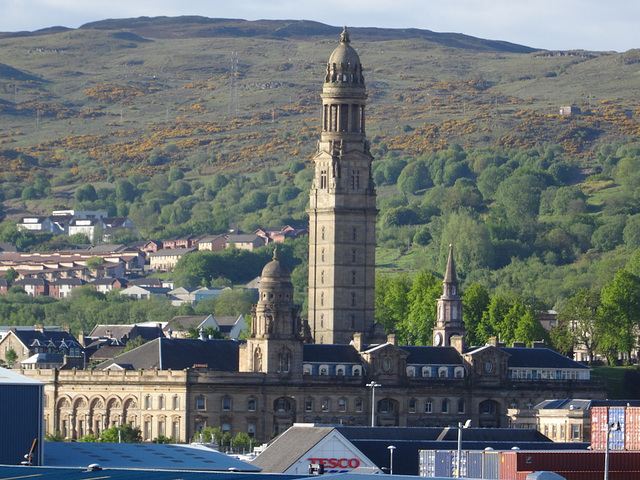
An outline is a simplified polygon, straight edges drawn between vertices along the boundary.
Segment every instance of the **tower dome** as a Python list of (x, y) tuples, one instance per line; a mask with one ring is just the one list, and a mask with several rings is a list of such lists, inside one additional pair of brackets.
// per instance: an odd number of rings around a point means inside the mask
[(359, 56), (355, 50), (350, 44), (349, 34), (345, 25), (341, 34), (339, 46), (332, 52), (328, 62), (325, 77), (325, 83), (343, 83), (360, 85), (364, 85), (364, 78), (362, 74), (362, 67)]
[(261, 278), (261, 284), (266, 284), (264, 282), (282, 284), (280, 285), (291, 284), (290, 272), (286, 265), (280, 261), (277, 246), (273, 250), (273, 260), (263, 267)]

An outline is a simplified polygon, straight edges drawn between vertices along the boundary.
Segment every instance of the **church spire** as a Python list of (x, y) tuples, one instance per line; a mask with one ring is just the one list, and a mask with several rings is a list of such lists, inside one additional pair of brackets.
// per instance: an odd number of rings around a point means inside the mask
[(437, 312), (437, 317), (433, 332), (433, 344), (437, 346), (451, 346), (451, 337), (455, 335), (461, 336), (464, 344), (464, 339), (466, 335), (466, 330), (462, 318), (462, 301), (459, 295), (458, 284), (452, 245), (450, 245), (449, 250), (447, 264), (443, 280), (443, 295), (438, 299)]

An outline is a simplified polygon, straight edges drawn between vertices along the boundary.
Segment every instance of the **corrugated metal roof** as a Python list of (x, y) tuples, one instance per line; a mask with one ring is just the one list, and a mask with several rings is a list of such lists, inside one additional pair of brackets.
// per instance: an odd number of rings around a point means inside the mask
[(67, 467), (85, 467), (96, 462), (103, 468), (147, 468), (177, 470), (202, 470), (227, 471), (232, 470), (250, 472), (260, 472), (259, 467), (201, 445), (185, 445), (142, 443), (119, 443), (45, 442), (44, 455), (44, 464), (48, 466)]
[(137, 469), (106, 469), (92, 472), (88, 472), (86, 467), (80, 468), (40, 467), (0, 466), (0, 480), (5, 480), (19, 478), (45, 478), (49, 480), (88, 480), (107, 477), (111, 480), (138, 480), (142, 478), (153, 478), (153, 480), (174, 480), (178, 479), (185, 480), (260, 480), (292, 480), (305, 477), (297, 475), (288, 475), (252, 473), (228, 472), (194, 471), (162, 470), (149, 468)]
[(44, 385), (44, 383), (27, 377), (20, 374), (4, 368), (0, 367), (0, 386), (9, 385)]

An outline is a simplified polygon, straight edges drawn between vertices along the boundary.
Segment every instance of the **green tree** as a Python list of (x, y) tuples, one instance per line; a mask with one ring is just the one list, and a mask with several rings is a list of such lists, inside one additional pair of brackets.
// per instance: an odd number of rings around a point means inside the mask
[(78, 439), (78, 442), (94, 443), (99, 441), (99, 439), (92, 434), (88, 434)]
[(5, 356), (5, 360), (7, 365), (11, 368), (13, 367), (18, 358), (18, 356), (16, 352), (13, 348), (10, 348), (6, 351)]
[(100, 442), (109, 443), (119, 443), (121, 438), (121, 443), (141, 443), (142, 441), (141, 430), (137, 427), (133, 427), (127, 424), (119, 426), (113, 426), (100, 434)]
[(408, 314), (403, 317), (398, 323), (396, 327), (398, 332), (398, 339), (401, 344), (410, 345), (430, 345), (432, 340), (432, 332), (437, 313), (437, 299), (442, 293), (442, 280), (427, 271), (422, 269), (414, 279), (411, 288), (407, 294), (408, 305)]
[(50, 442), (61, 442), (65, 441), (65, 438), (57, 429), (54, 433), (45, 435), (45, 441)]
[(640, 278), (624, 270), (620, 270), (614, 276), (613, 280), (604, 286), (601, 293), (602, 314), (603, 318), (607, 318), (607, 326), (603, 344), (610, 353), (613, 348), (626, 354), (627, 361), (631, 358), (631, 352), (637, 345), (637, 337), (635, 333), (640, 326), (640, 282)]
[(399, 192), (406, 194), (412, 195), (419, 191), (429, 187), (433, 185), (427, 166), (422, 162), (416, 161), (418, 162), (413, 162), (404, 167), (397, 180), (397, 187)]
[(375, 299), (375, 319), (384, 326), (387, 333), (396, 333), (398, 324), (406, 318), (409, 308), (408, 293), (411, 287), (411, 283), (406, 275), (400, 274), (395, 275), (383, 274), (376, 275)]
[(482, 345), (486, 342), (486, 338), (482, 338), (478, 334), (478, 329), (484, 314), (488, 309), (490, 302), (490, 297), (486, 288), (481, 284), (474, 282), (465, 289), (462, 299), (463, 303), (463, 318), (467, 332), (466, 340), (468, 345)]
[(570, 299), (559, 313), (557, 319), (559, 325), (552, 330), (552, 337), (557, 347), (566, 354), (573, 350), (577, 346), (582, 346), (587, 352), (589, 365), (593, 361), (599, 338), (599, 327), (601, 307), (600, 294), (594, 290), (581, 289)]
[(16, 280), (19, 276), (18, 272), (12, 267), (11, 267), (4, 273), (3, 278), (9, 282), (12, 282)]

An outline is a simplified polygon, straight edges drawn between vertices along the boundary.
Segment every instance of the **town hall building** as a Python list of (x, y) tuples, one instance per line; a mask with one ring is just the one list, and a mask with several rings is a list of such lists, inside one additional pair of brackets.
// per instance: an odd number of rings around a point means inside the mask
[(449, 253), (433, 336), (433, 346), (401, 346), (374, 321), (375, 192), (371, 178), (371, 158), (365, 134), (365, 87), (362, 66), (345, 29), (324, 74), (322, 134), (315, 157), (315, 175), (310, 195), (309, 318), (304, 320), (294, 302), (290, 272), (275, 250), (273, 260), (265, 266), (251, 320), (251, 335), (245, 340), (158, 338), (101, 364), (94, 370), (35, 370), (24, 373), (45, 383), (45, 421), (48, 434), (58, 430), (64, 437), (74, 439), (125, 423), (140, 427), (145, 442), (164, 435), (188, 442), (205, 427), (219, 427), (233, 435), (243, 431), (260, 443), (298, 422), (352, 426), (448, 426), (471, 420), (475, 427), (508, 427), (507, 409), (528, 409), (548, 398), (605, 398), (604, 384), (590, 379), (590, 369), (539, 344), (534, 348), (501, 346), (496, 340), (479, 347), (466, 346), (461, 300), (452, 247)]

